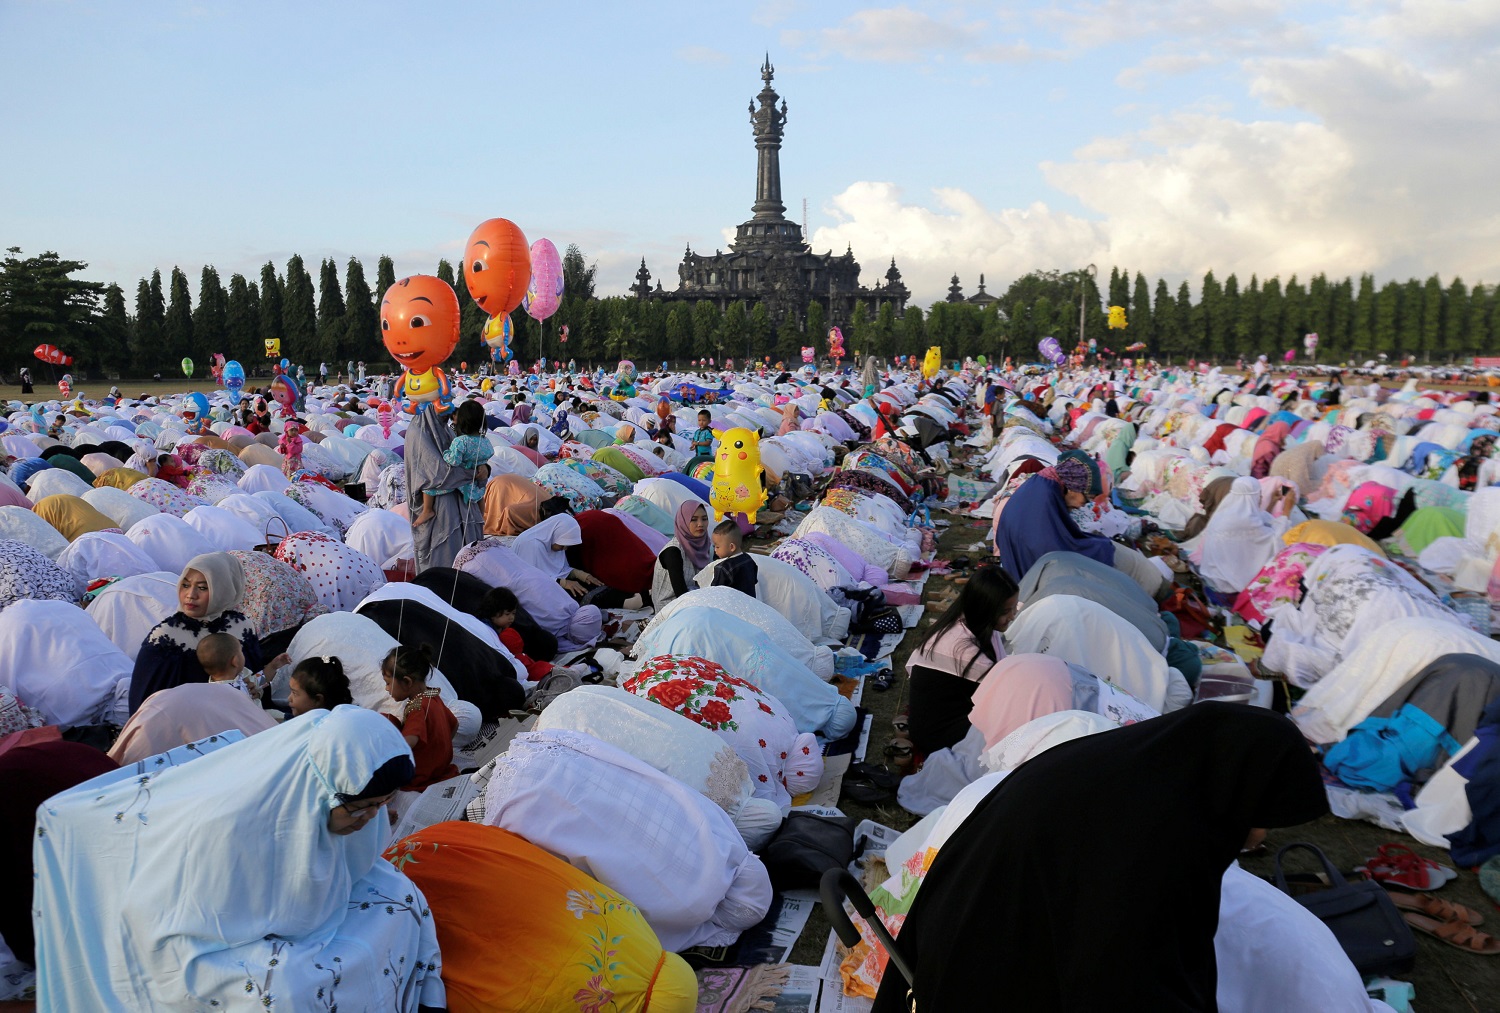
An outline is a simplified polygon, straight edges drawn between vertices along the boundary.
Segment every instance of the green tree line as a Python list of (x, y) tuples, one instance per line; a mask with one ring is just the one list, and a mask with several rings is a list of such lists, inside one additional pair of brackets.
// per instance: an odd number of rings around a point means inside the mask
[[(843, 326), (846, 351), (891, 356), (940, 346), (946, 359), (982, 354), (1032, 360), (1039, 340), (1051, 335), (1069, 349), (1082, 337), (1121, 353), (1131, 343), (1145, 342), (1148, 355), (1179, 360), (1188, 356), (1224, 361), (1303, 348), (1303, 335), (1317, 332), (1319, 361), (1361, 361), (1379, 356), (1435, 363), (1500, 352), (1500, 300), (1495, 286), (1433, 277), (1377, 284), (1375, 278), (1239, 278), (1206, 273), (1197, 289), (1114, 267), (1107, 282), (1084, 272), (1034, 272), (1017, 279), (990, 305), (941, 302), (897, 312), (860, 303)], [(268, 369), (263, 340), (280, 338), (281, 356), (307, 366), (365, 360), (376, 371), (391, 368), (380, 339), (378, 299), (396, 279), (391, 258), (379, 256), (372, 285), (359, 258), (317, 264), (317, 279), (299, 254), (280, 267), (268, 261), (255, 278), (233, 273), (226, 284), (213, 266), (204, 266), (195, 285), (179, 268), (138, 280), (133, 299), (117, 284), (104, 285), (72, 277), (88, 266), (51, 252), (29, 257), (12, 247), (0, 266), (0, 370), (11, 375), (22, 365), (38, 366), (31, 349), (49, 342), (75, 357), (74, 373), (100, 376), (176, 375), (185, 356), (205, 370), (213, 352), (240, 360), (249, 370)], [(518, 308), (512, 316), (512, 351), (524, 363), (540, 355), (597, 364), (631, 357), (644, 366), (657, 362), (770, 356), (773, 362), (798, 363), (804, 345), (826, 355), (828, 320), (824, 305), (813, 301), (799, 316), (774, 321), (761, 303), (668, 302), (595, 294), (596, 268), (574, 244), (564, 254), (565, 293), (557, 314), (541, 325)], [(485, 319), (468, 294), (461, 271), (443, 259), (434, 273), (454, 286), (461, 308), (461, 343), (451, 359), (476, 365), (488, 356), (479, 336)], [(1107, 328), (1107, 307), (1124, 306), (1129, 326), (1122, 331)]]

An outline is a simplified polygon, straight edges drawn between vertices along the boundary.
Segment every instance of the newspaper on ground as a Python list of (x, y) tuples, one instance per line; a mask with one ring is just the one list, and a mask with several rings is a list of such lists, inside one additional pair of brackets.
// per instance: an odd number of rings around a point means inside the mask
[(869, 1013), (873, 1005), (873, 1000), (862, 997), (845, 995), (840, 967), (844, 952), (834, 932), (830, 930), (819, 970), (821, 978), (820, 999), (818, 1009), (819, 1013)]
[(461, 775), (430, 785), (406, 809), (394, 831), (394, 841), (438, 823), (461, 819), (466, 807), (479, 793), (480, 787), (469, 775)]

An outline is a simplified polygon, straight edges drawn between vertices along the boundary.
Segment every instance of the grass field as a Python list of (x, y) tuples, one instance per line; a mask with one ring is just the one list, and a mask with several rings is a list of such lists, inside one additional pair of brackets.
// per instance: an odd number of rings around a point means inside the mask
[[(1418, 957), (1414, 969), (1398, 977), (1416, 986), (1415, 1008), (1422, 1013), (1500, 1013), (1500, 959), (1467, 954), (1428, 936), (1417, 934)], [(1286, 844), (1303, 841), (1318, 845), (1341, 870), (1351, 870), (1375, 854), (1378, 845), (1395, 841), (1445, 865), (1453, 865), (1446, 851), (1422, 845), (1409, 836), (1388, 831), (1367, 823), (1327, 816), (1305, 826), (1270, 831), (1267, 856), (1244, 860), (1244, 868), (1259, 876), (1271, 876), (1275, 851)], [(892, 720), (905, 706), (907, 696), (906, 659), (940, 611), (928, 609), (918, 627), (908, 633), (892, 659), (899, 678), (886, 693), (866, 691), (862, 703), (875, 717), (869, 741), (869, 761), (879, 763), (882, 749), (894, 732)], [(1437, 895), (1487, 914), (1484, 930), (1500, 936), (1500, 909), (1485, 896), (1474, 873), (1462, 870), (1457, 880), (1444, 887)], [(986, 537), (988, 524), (956, 516), (939, 541), (938, 559), (974, 554), (968, 546)], [(1144, 849), (1157, 853), (1160, 889), (1169, 895), (1174, 888), (1177, 844), (1171, 840), (1134, 837), (1118, 841), (1119, 848)], [(818, 964), (831, 927), (820, 909), (816, 909), (790, 957), (792, 964)], [(917, 820), (894, 803), (872, 808), (843, 799), (839, 808), (856, 819), (869, 819), (903, 831)], [(926, 598), (951, 596), (959, 589), (950, 578), (935, 575), (928, 580)], [(1288, 871), (1312, 871), (1312, 857), (1302, 852), (1289, 859)], [(1112, 855), (1101, 852), (1097, 861), (1108, 864)], [(1087, 907), (1078, 916), (1088, 918)]]

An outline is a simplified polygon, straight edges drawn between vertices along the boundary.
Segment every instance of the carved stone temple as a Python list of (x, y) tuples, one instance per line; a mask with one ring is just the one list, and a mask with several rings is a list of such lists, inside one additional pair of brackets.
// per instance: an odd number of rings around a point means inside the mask
[(678, 287), (666, 291), (658, 280), (654, 288), (644, 258), (631, 291), (637, 298), (692, 302), (709, 299), (722, 311), (735, 301), (765, 304), (774, 325), (790, 315), (801, 324), (810, 301), (823, 304), (829, 324), (848, 326), (857, 303), (864, 302), (872, 318), (887, 303), (900, 316), (910, 295), (892, 258), (883, 284), (863, 288), (859, 283), (860, 267), (850, 248), (843, 255), (812, 253), (797, 223), (786, 218), (781, 192), (779, 156), (788, 110), (772, 86), (774, 71), (768, 56), (760, 71), (764, 86), (750, 105), (749, 113), (757, 154), (756, 194), (750, 219), (740, 224), (729, 252), (716, 251), (711, 255), (695, 253), (689, 246), (678, 269)]

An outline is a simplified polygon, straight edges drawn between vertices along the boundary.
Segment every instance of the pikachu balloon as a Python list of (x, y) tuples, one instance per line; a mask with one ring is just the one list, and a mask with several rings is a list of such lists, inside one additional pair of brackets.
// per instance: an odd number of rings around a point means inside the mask
[(716, 522), (724, 516), (743, 512), (753, 525), (758, 510), (766, 503), (767, 495), (761, 479), (763, 471), (760, 458), (758, 433), (744, 428), (736, 428), (724, 432), (716, 457), (713, 480), (710, 492), (710, 503), (714, 509)]
[(922, 366), (922, 376), (929, 381), (933, 379), (941, 368), (942, 358), (940, 346), (930, 346), (926, 353)]

